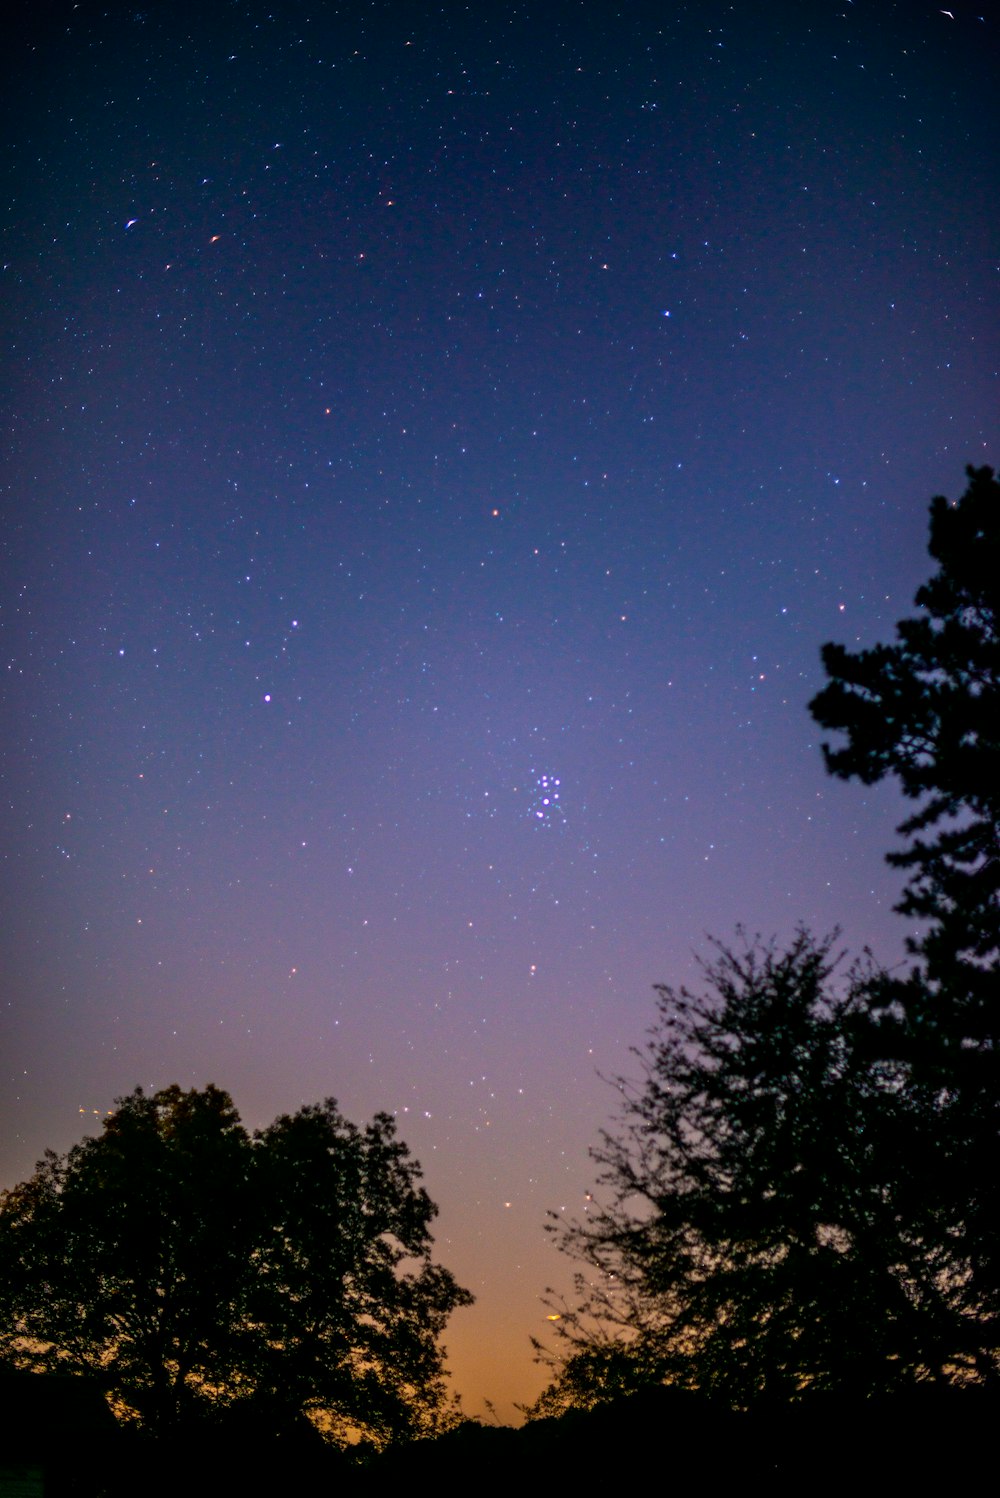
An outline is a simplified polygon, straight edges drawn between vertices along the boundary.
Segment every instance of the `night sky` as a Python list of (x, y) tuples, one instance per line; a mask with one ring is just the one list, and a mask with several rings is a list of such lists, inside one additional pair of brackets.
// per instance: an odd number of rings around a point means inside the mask
[(546, 1332), (541, 1293), (572, 1273), (542, 1232), (547, 1209), (579, 1211), (595, 1174), (586, 1152), (616, 1108), (610, 1085), (653, 1019), (652, 984), (692, 982), (709, 933), (731, 940), (738, 924), (785, 942), (800, 921), (898, 962), (908, 927), (892, 910), (901, 879), (882, 863), (902, 811), (894, 792), (829, 781), (806, 703), (822, 684), (820, 645), (885, 640), (925, 576), (928, 500), (965, 489), (964, 464), (997, 461), (996, 11), (877, 0), (685, 5), (94, 4), (28, 6), (5, 38), (3, 357), (3, 1185), (26, 1177), (47, 1145), (64, 1151), (135, 1084), (226, 1087), (250, 1127), (331, 1094), (354, 1121), (394, 1111), (438, 1204), (437, 1255), (477, 1297), (445, 1337), (468, 1413), (532, 1398), (543, 1383), (528, 1337)]

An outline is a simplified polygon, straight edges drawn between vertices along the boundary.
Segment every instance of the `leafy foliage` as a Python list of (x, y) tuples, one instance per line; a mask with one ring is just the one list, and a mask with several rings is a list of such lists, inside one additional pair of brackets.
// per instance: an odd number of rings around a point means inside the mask
[(419, 1173), (388, 1114), (379, 1114), (362, 1132), (339, 1116), (331, 1100), (280, 1118), (256, 1139), (256, 1188), (270, 1207), (254, 1256), (250, 1303), (253, 1320), (268, 1330), (256, 1364), (256, 1398), (289, 1419), (310, 1408), (328, 1423), (362, 1425), (380, 1436), (426, 1433), (445, 1399), (438, 1339), (452, 1310), (472, 1300), (445, 1270), (431, 1262), (429, 1224), (437, 1210), (417, 1183)]
[(932, 1103), (909, 1085), (902, 1067), (874, 1059), (865, 1039), (872, 968), (856, 969), (837, 984), (831, 945), (801, 931), (787, 952), (752, 943), (735, 952), (722, 947), (706, 969), (707, 993), (658, 987), (658, 1017), (644, 1054), (644, 1080), (637, 1086), (621, 1080), (622, 1126), (595, 1150), (605, 1199), (580, 1221), (553, 1224), (562, 1247), (586, 1266), (577, 1281), (578, 1306), (558, 1308), (557, 1378), (533, 1413), (549, 1413), (563, 1404), (594, 1404), (649, 1380), (680, 1384), (746, 1407), (764, 1395), (793, 1400), (808, 1391), (881, 1392), (928, 1378), (972, 1377), (990, 1360), (963, 1264), (906, 1187), (897, 1145)]
[(120, 1100), (99, 1137), (86, 1139), (61, 1158), (49, 1152), (31, 1179), (0, 1197), (0, 1356), (9, 1367), (89, 1373), (103, 1381), (121, 1412), (157, 1432), (231, 1411), (250, 1414), (278, 1432), (309, 1416), (335, 1440), (360, 1433), (378, 1441), (432, 1427), (446, 1406), (439, 1337), (450, 1311), (472, 1299), (430, 1257), (433, 1204), (418, 1183), (420, 1171), (383, 1113), (362, 1131), (342, 1118), (332, 1100), (279, 1119), (264, 1132), (248, 1136), (228, 1096), (214, 1087), (185, 1093), (175, 1086), (149, 1097), (140, 1090)]

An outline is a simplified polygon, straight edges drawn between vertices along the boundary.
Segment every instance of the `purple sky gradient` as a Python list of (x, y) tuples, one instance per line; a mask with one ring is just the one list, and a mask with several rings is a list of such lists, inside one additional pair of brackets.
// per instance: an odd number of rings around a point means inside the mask
[(965, 489), (964, 464), (996, 461), (995, 18), (908, 2), (630, 7), (250, 4), (48, 5), (32, 10), (9, 40), (2, 290), (4, 443), (2, 589), (4, 664), (2, 1183), (23, 1179), (47, 1145), (64, 1151), (133, 1085), (225, 1086), (250, 1127), (329, 1094), (355, 1122), (392, 1110), (439, 1206), (439, 1256), (478, 1297), (448, 1328), (455, 1379), (471, 1414), (492, 1398), (504, 1419), (541, 1387), (528, 1336), (545, 1332), (541, 1292), (571, 1275), (542, 1232), (547, 1209), (578, 1211), (595, 1178), (586, 1151), (614, 1113), (613, 1076), (653, 1019), (652, 983), (694, 981), (708, 933), (731, 939), (737, 924), (787, 941), (799, 921), (898, 962), (907, 926), (891, 909), (900, 881), (882, 862), (902, 812), (894, 792), (829, 781), (806, 704), (822, 684), (820, 644), (886, 639), (925, 576), (928, 500)]

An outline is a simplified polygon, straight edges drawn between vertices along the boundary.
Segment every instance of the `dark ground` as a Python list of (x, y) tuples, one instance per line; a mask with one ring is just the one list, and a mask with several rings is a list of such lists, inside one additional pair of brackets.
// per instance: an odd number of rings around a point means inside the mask
[(651, 1471), (665, 1483), (763, 1483), (771, 1493), (865, 1485), (963, 1486), (987, 1468), (994, 1454), (1000, 1402), (995, 1391), (919, 1388), (908, 1394), (865, 1401), (819, 1396), (792, 1407), (758, 1407), (752, 1414), (736, 1413), (677, 1390), (655, 1389), (591, 1411), (576, 1411), (516, 1428), (466, 1422), (443, 1437), (394, 1448), (361, 1464), (327, 1447), (310, 1428), (277, 1441), (251, 1429), (207, 1430), (183, 1441), (152, 1442), (115, 1428), (84, 1400), (58, 1397), (29, 1409), (10, 1381), (4, 1383), (0, 1489), (16, 1462), (44, 1464), (46, 1498), (133, 1498), (134, 1494), (237, 1495), (244, 1498), (285, 1493), (378, 1494), (417, 1485), (448, 1494), (488, 1474), (493, 1484), (546, 1483), (619, 1486)]

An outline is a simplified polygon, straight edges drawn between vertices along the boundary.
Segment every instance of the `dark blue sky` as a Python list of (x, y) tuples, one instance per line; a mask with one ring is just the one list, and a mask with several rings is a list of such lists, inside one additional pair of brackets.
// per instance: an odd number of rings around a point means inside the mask
[(136, 1083), (226, 1086), (249, 1125), (331, 1093), (357, 1122), (381, 1107), (397, 1113), (438, 1203), (440, 1257), (479, 1298), (447, 1336), (468, 1410), (530, 1398), (540, 1385), (527, 1338), (544, 1326), (541, 1290), (569, 1276), (541, 1232), (546, 1209), (577, 1211), (594, 1180), (586, 1149), (615, 1107), (607, 1085), (653, 1018), (652, 983), (693, 981), (707, 931), (729, 939), (738, 923), (785, 941), (801, 920), (896, 962), (907, 928), (891, 910), (900, 882), (881, 862), (901, 810), (892, 793), (829, 782), (805, 704), (821, 685), (820, 644), (886, 639), (925, 576), (928, 499), (964, 489), (964, 464), (995, 461), (997, 268), (994, 17), (917, 3), (450, 6), (259, 4), (84, 4), (33, 6), (7, 42), (3, 288), (4, 1003), (2, 1181), (21, 1179), (47, 1145), (63, 1150)]

